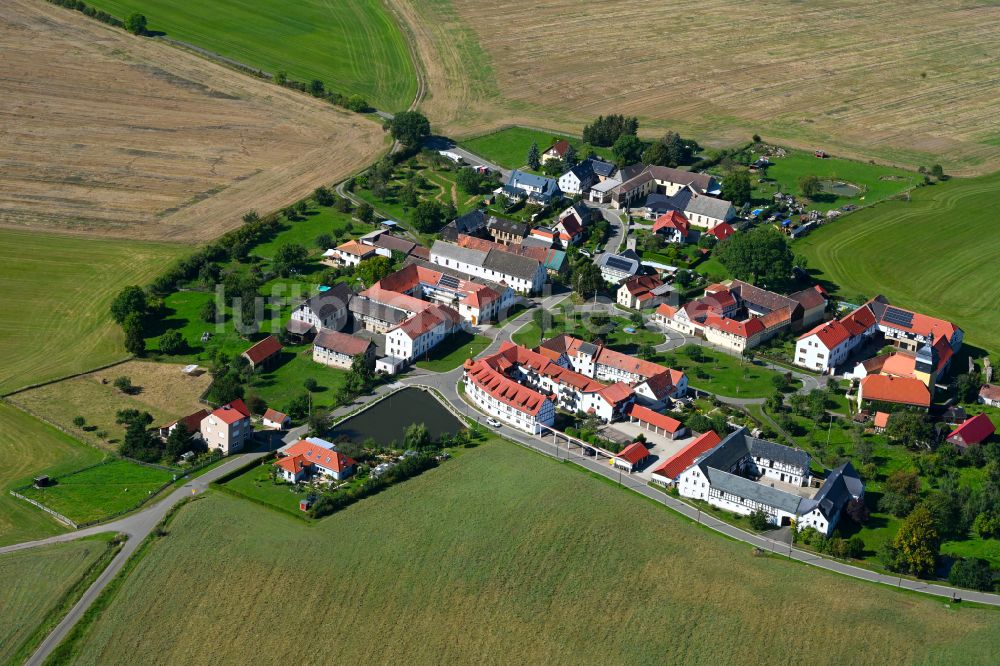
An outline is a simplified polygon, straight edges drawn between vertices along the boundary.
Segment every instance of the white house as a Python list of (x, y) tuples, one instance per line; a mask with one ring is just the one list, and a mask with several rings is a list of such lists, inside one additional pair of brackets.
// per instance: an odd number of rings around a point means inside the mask
[(636, 259), (618, 254), (604, 253), (597, 259), (596, 264), (601, 271), (602, 277), (605, 281), (613, 284), (617, 284), (638, 274), (642, 264)]
[(289, 333), (304, 338), (314, 335), (321, 328), (337, 331), (341, 330), (349, 319), (349, 304), (354, 294), (346, 283), (338, 283), (327, 289), (322, 291), (299, 304), (293, 311), (286, 328)]
[(496, 248), (484, 251), (438, 240), (433, 245), (430, 252), (430, 262), (494, 282), (503, 282), (517, 293), (530, 294), (539, 292), (547, 281), (547, 271), (542, 263), (532, 258), (515, 254)]
[(598, 181), (598, 177), (594, 171), (590, 160), (585, 160), (576, 164), (558, 178), (558, 187), (564, 194), (572, 196), (586, 192)]
[(557, 181), (545, 177), (523, 172), (518, 170), (513, 170), (506, 184), (500, 190), (505, 196), (515, 199), (522, 199), (526, 198), (529, 202), (541, 205), (547, 205), (561, 196)]
[(336, 480), (345, 480), (355, 472), (356, 463), (353, 459), (335, 450), (307, 440), (300, 440), (290, 446), (283, 449), (281, 457), (273, 463), (280, 477), (288, 482), (297, 483), (316, 476), (325, 477)]
[(626, 447), (612, 458), (612, 466), (631, 474), (633, 472), (639, 469), (650, 456), (649, 450), (640, 442), (634, 442)]
[(242, 399), (238, 399), (214, 410), (202, 419), (200, 429), (204, 441), (209, 450), (217, 449), (224, 455), (240, 451), (252, 436), (252, 430), (250, 414), (249, 410)]
[(351, 369), (355, 358), (362, 357), (367, 367), (371, 368), (374, 363), (374, 355), (375, 345), (371, 340), (337, 331), (321, 329), (313, 341), (313, 361), (325, 365), (345, 369)]
[(1000, 407), (1000, 386), (991, 384), (984, 384), (981, 388), (978, 397), (978, 403), (994, 407)]
[(551, 399), (534, 390), (519, 384), (493, 368), (482, 360), (470, 360), (465, 361), (464, 376), (466, 396), (480, 409), (489, 415), (520, 430), (534, 435), (541, 433), (541, 426), (553, 426), (555, 417), (555, 407)]
[(415, 314), (388, 332), (385, 339), (385, 351), (387, 355), (411, 362), (420, 359), (444, 339), (461, 328), (461, 318), (455, 310), (447, 306), (435, 304), (422, 311)]
[(350, 267), (359, 265), (361, 261), (371, 258), (376, 255), (376, 248), (372, 246), (363, 244), (354, 240), (350, 240), (334, 248), (324, 252), (324, 263), (333, 265)]
[(822, 323), (798, 338), (796, 343), (795, 360), (796, 364), (816, 371), (825, 372), (834, 369), (845, 362), (853, 348), (852, 337), (846, 327), (838, 320)]
[(262, 423), (264, 428), (274, 430), (282, 430), (288, 427), (291, 423), (291, 418), (286, 414), (282, 413), (268, 407), (263, 416)]

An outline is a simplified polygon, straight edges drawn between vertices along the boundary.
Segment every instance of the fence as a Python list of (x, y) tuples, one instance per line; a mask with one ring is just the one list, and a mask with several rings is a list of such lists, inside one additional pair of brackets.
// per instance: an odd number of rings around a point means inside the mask
[(30, 503), (31, 504), (51, 515), (59, 521), (66, 524), (74, 529), (78, 529), (80, 526), (65, 516), (45, 506), (37, 501), (22, 495), (13, 490), (10, 490), (10, 494), (15, 497)]

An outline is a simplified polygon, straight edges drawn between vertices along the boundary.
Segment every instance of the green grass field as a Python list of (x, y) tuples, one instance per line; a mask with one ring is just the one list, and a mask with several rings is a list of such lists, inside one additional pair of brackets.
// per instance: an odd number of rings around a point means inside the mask
[(8, 490), (30, 483), (33, 477), (39, 474), (59, 475), (99, 462), (105, 455), (96, 449), (83, 445), (60, 431), (3, 402), (0, 402), (0, 459), (4, 464), (0, 466), (0, 546), (46, 537), (66, 530), (65, 526), (30, 504), (10, 495)]
[(283, 411), (291, 400), (301, 394), (305, 393), (304, 382), (309, 378), (315, 379), (318, 384), (317, 390), (311, 394), (314, 408), (332, 408), (334, 404), (334, 395), (346, 382), (348, 371), (330, 367), (314, 362), (311, 355), (311, 346), (285, 348), (282, 353), (282, 363), (273, 369), (256, 375), (248, 392), (256, 394), (263, 398), (268, 405)]
[[(640, 345), (647, 344), (655, 346), (665, 341), (663, 334), (641, 327), (637, 327), (624, 317), (611, 317), (614, 327), (611, 331), (605, 331), (603, 327), (594, 327), (594, 335), (604, 341), (607, 346), (626, 353), (635, 353)], [(540, 342), (565, 333), (582, 338), (590, 325), (582, 320), (572, 320), (553, 310), (550, 325), (543, 333), (536, 321), (529, 322), (517, 330), (511, 338), (514, 343), (531, 348), (538, 346)], [(623, 330), (627, 327), (634, 327), (636, 332), (630, 333)]]
[(299, 510), (299, 501), (307, 496), (309, 492), (297, 492), (293, 490), (293, 486), (286, 484), (275, 484), (270, 477), (272, 462), (268, 461), (254, 467), (228, 481), (223, 485), (230, 491), (290, 513), (306, 518), (308, 514)]
[(57, 478), (54, 486), (40, 489), (32, 487), (19, 491), (24, 495), (39, 502), (78, 523), (96, 521), (133, 508), (149, 495), (171, 480), (173, 475), (169, 472), (140, 465), (122, 459), (115, 459), (105, 464)]
[[(701, 357), (698, 361), (692, 360), (685, 352), (690, 345), (652, 359), (675, 369), (683, 370), (687, 375), (691, 386), (723, 396), (739, 398), (756, 398), (765, 397), (773, 393), (775, 389), (772, 378), (779, 373), (767, 368), (751, 364), (727, 353), (700, 346)], [(793, 380), (793, 386), (799, 386), (798, 380)]]
[[(750, 548), (688, 523), (661, 506), (511, 444), (494, 441), (468, 451), (456, 460), (311, 525), (224, 494), (213, 494), (181, 510), (163, 537), (134, 568), (71, 653), (77, 663), (125, 664), (140, 661), (199, 664), (235, 661), (250, 653), (257, 664), (283, 664), (314, 660), (407, 663), (475, 663), (497, 659), (515, 663), (798, 663), (804, 646), (822, 646), (821, 663), (884, 663), (989, 663), (1000, 645), (1000, 614), (986, 609), (948, 607), (946, 603), (863, 583), (773, 557), (754, 557)], [(309, 626), (309, 640), (276, 640), (273, 627)], [(752, 636), (783, 636), (790, 626), (796, 627), (796, 640), (748, 640)], [(203, 628), (224, 625), (206, 650)], [(344, 626), (359, 628), (365, 639), (344, 640)], [(309, 567), (308, 584), (301, 584), (301, 566)]]
[(778, 191), (801, 198), (799, 182), (803, 176), (814, 175), (823, 180), (846, 182), (859, 188), (858, 193), (852, 196), (827, 194), (817, 197), (808, 208), (824, 211), (850, 204), (861, 206), (870, 205), (901, 193), (922, 181), (922, 176), (911, 171), (858, 161), (832, 157), (821, 159), (808, 152), (788, 149), (786, 156), (770, 158), (773, 164), (767, 171), (767, 182), (760, 183), (753, 180), (753, 199), (762, 201), (772, 202), (774, 193)]
[(111, 534), (69, 542), (55, 544), (0, 555), (0, 577), (5, 582), (0, 588), (0, 607), (3, 611), (3, 620), (0, 624), (0, 664), (23, 663), (46, 631), (52, 629), (57, 618), (66, 612), (67, 595), (83, 592), (74, 588), (106, 552)]
[(34, 383), (85, 370), (126, 357), (121, 330), (115, 326), (108, 313), (110, 302), (122, 287), (131, 284), (146, 285), (172, 260), (191, 250), (183, 246), (129, 241), (116, 241), (16, 230), (0, 229), (0, 289), (9, 296), (0, 301), (0, 356), (3, 360), (3, 370), (0, 374), (0, 394)]
[(150, 31), (163, 31), (169, 37), (187, 42), (272, 73), (285, 69), (290, 78), (308, 82), (313, 79), (322, 79), (328, 89), (348, 95), (358, 93), (379, 108), (392, 112), (405, 110), (416, 95), (416, 75), (404, 34), (383, 4), (364, 0), (301, 0), (291, 3), (274, 0), (205, 0), (201, 2), (179, 3), (169, 0), (94, 0), (91, 4), (121, 18), (137, 10), (147, 16)]
[(474, 335), (464, 331), (460, 331), (446, 339), (431, 351), (429, 360), (419, 360), (414, 364), (419, 368), (436, 372), (447, 372), (462, 365), (466, 359), (478, 356), (492, 341), (484, 335)]
[(965, 331), (966, 344), (1000, 353), (1000, 291), (995, 287), (1000, 261), (1000, 235), (996, 228), (996, 199), (1000, 184), (999, 173), (975, 179), (955, 180), (914, 190), (911, 201), (890, 201), (824, 226), (794, 244), (795, 253), (805, 256), (816, 277), (835, 287), (838, 297), (853, 302), (882, 293), (897, 305), (951, 320)]
[(559, 139), (567, 139), (576, 148), (579, 159), (585, 158), (592, 149), (599, 156), (613, 162), (610, 148), (594, 147), (586, 144), (578, 137), (574, 137), (556, 132), (549, 132), (521, 127), (513, 127), (496, 132), (465, 140), (461, 142), (462, 147), (496, 164), (509, 169), (527, 168), (527, 155), (532, 143), (537, 143), (540, 153), (543, 152)]

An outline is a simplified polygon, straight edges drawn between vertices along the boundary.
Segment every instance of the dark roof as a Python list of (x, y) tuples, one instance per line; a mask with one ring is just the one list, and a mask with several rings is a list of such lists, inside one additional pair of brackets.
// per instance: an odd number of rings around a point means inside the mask
[(356, 315), (369, 317), (392, 324), (397, 324), (405, 320), (408, 315), (404, 311), (364, 298), (354, 298), (350, 303), (349, 307), (350, 311)]
[(772, 292), (735, 279), (730, 285), (730, 290), (738, 294), (742, 300), (768, 312), (790, 307), (794, 309), (799, 306), (799, 302), (795, 299)]
[(315, 314), (322, 317), (331, 309), (335, 311), (347, 307), (354, 296), (354, 294), (349, 285), (343, 282), (332, 285), (328, 290), (322, 291), (311, 297), (299, 305), (296, 309), (306, 306)]
[(806, 310), (821, 306), (825, 306), (826, 302), (825, 296), (816, 287), (809, 288), (790, 294), (789, 298), (797, 302)]
[(587, 160), (590, 164), (592, 171), (597, 175), (604, 178), (611, 176), (615, 170), (615, 164), (600, 159), (592, 158)]
[(813, 498), (804, 500), (799, 509), (799, 514), (805, 514), (818, 507), (820, 511), (825, 517), (830, 518), (840, 510), (851, 499), (862, 497), (864, 490), (864, 485), (849, 461), (831, 471), (821, 488)]
[(497, 230), (503, 233), (511, 234), (517, 236), (524, 237), (528, 235), (530, 228), (528, 224), (505, 218), (491, 216), (487, 224), (487, 228), (491, 230)]
[(618, 179), (624, 183), (638, 175), (644, 171), (646, 167), (641, 163), (635, 163), (637, 164), (627, 165), (621, 168), (618, 173)]
[(713, 467), (704, 470), (712, 488), (779, 509), (792, 514), (798, 514), (803, 499), (799, 496)]
[(405, 254), (409, 254), (417, 244), (413, 242), (388, 234), (381, 234), (373, 243), (374, 246), (392, 251), (401, 252)]
[(810, 457), (805, 451), (768, 441), (747, 436), (750, 448), (750, 453), (755, 457), (782, 462), (789, 465), (805, 470), (809, 469)]
[(538, 273), (540, 264), (537, 260), (496, 249), (491, 249), (487, 253), (482, 265), (487, 269), (496, 271), (504, 275), (508, 275), (532, 281)]
[(585, 182), (589, 179), (594, 179), (596, 177), (590, 160), (583, 160), (572, 167), (565, 173), (573, 173), (581, 182)]
[(456, 218), (452, 222), (459, 233), (471, 234), (485, 228), (487, 221), (487, 217), (484, 211), (477, 209)]

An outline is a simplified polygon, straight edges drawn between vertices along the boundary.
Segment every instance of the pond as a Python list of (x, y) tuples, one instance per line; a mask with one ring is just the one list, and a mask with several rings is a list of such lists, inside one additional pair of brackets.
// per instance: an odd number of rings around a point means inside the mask
[(823, 192), (837, 196), (849, 198), (857, 197), (862, 192), (861, 188), (854, 184), (842, 181), (832, 180), (821, 180), (820, 184)]
[(463, 428), (463, 423), (458, 419), (433, 396), (424, 390), (413, 388), (407, 388), (393, 394), (360, 413), (340, 423), (329, 434), (332, 440), (345, 437), (358, 444), (370, 437), (380, 444), (387, 445), (393, 441), (402, 443), (406, 428), (413, 423), (424, 423), (433, 438), (445, 433), (454, 433)]

